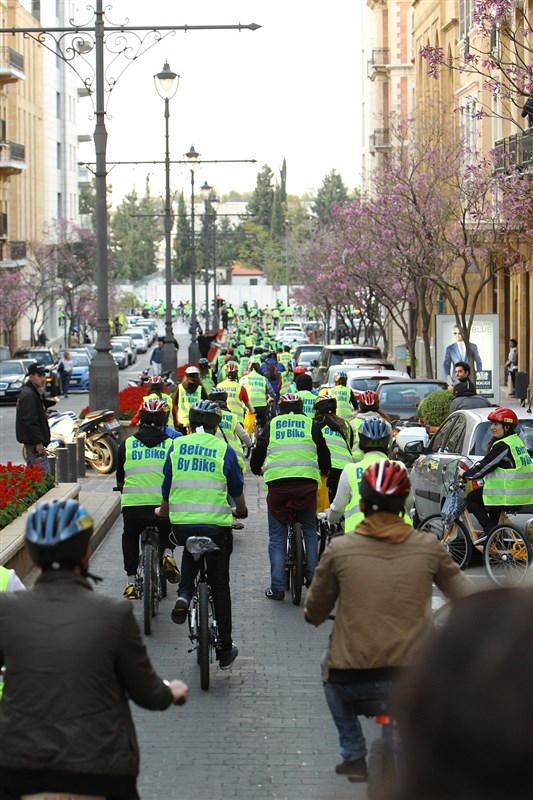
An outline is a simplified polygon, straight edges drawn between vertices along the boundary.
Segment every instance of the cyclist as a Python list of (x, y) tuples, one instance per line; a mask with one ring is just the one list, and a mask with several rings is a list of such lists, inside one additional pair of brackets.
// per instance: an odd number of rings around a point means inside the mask
[(306, 550), (306, 586), (310, 585), (318, 559), (316, 523), (317, 491), (321, 473), (328, 476), (331, 465), (330, 454), (319, 423), (303, 414), (303, 400), (295, 394), (281, 395), (279, 403), (279, 414), (263, 429), (251, 454), (250, 467), (255, 475), (263, 474), (268, 489), (267, 500), (269, 535), (269, 553), (271, 573), (271, 584), (264, 594), (268, 599), (283, 600), (286, 586), (285, 564), (287, 547), (288, 526), (296, 520), (301, 522)]
[(336, 618), (322, 666), (326, 700), (338, 731), (342, 761), (334, 770), (362, 782), (367, 779), (366, 744), (358, 717), (352, 713), (352, 701), (364, 699), (379, 699), (388, 693), (401, 670), (415, 663), (423, 646), (434, 582), (450, 600), (470, 592), (470, 583), (435, 537), (416, 531), (401, 519), (410, 489), (409, 477), (404, 465), (383, 460), (370, 465), (363, 473), (360, 490), (364, 518), (352, 535), (334, 538), (322, 556), (306, 599), (305, 620), (316, 626), (324, 623), (337, 603)]
[(313, 388), (312, 378), (304, 369), (303, 373), (295, 374), (296, 394), (303, 399), (303, 412), (312, 417), (314, 413), (314, 405), (317, 398), (317, 392)]
[(336, 414), (337, 406), (337, 398), (324, 394), (317, 397), (314, 404), (315, 418), (316, 422), (322, 426), (322, 432), (331, 455), (331, 467), (327, 482), (330, 499), (334, 498), (343, 469), (349, 464), (353, 463), (352, 450), (354, 439), (354, 434), (353, 430), (347, 421)]
[[(359, 411), (351, 422), (353, 428), (356, 435), (356, 441), (354, 447), (354, 460), (358, 460), (362, 455), (361, 451), (358, 447), (358, 440), (359, 430), (365, 419), (384, 419), (392, 433), (392, 427), (386, 416), (379, 410), (379, 398), (376, 392), (368, 390), (358, 395), (357, 399), (359, 406)], [(359, 449), (359, 452), (355, 449)]]
[(244, 447), (250, 448), (252, 444), (251, 439), (237, 416), (227, 409), (227, 390), (216, 386), (209, 395), (209, 400), (217, 404), (222, 411), (222, 415), (216, 433), (217, 437), (223, 439), (232, 447), (236, 454), (239, 465), (244, 475), (246, 467), (244, 452)]
[[(159, 505), (164, 464), (173, 439), (165, 432), (169, 411), (164, 399), (149, 397), (144, 400), (140, 415), (140, 427), (137, 433), (127, 438), (119, 447), (117, 462), (116, 478), (117, 486), (121, 491), (121, 503), (123, 519), (122, 550), (127, 580), (123, 596), (134, 601), (138, 596), (135, 580), (139, 558), (139, 537), (146, 526), (156, 524), (159, 530), (161, 546), (163, 550), (163, 570), (170, 583), (178, 583), (180, 576), (169, 539), (170, 527), (168, 520), (158, 519), (154, 516), (154, 509)], [(174, 436), (181, 437), (176, 431)]]
[(518, 510), (522, 505), (533, 504), (533, 463), (525, 444), (516, 432), (518, 417), (512, 409), (499, 407), (489, 413), (487, 417), (491, 424), (492, 437), (487, 454), (482, 460), (466, 471), (458, 469), (458, 475), (467, 481), (484, 479), (484, 487), (475, 489), (468, 494), (466, 500), (468, 510), (474, 514), (486, 535), (497, 524), (501, 511), (507, 508)]
[[(0, 592), (11, 591), (24, 591), (26, 587), (24, 585), (13, 569), (9, 569), (2, 565), (0, 565)], [(3, 693), (3, 672), (0, 670), (0, 701)]]
[(200, 370), (195, 366), (190, 366), (186, 368), (182, 382), (178, 386), (176, 390), (175, 397), (177, 401), (178, 411), (178, 426), (177, 428), (180, 433), (185, 434), (189, 423), (189, 411), (190, 407), (199, 401), (207, 399), (207, 392), (200, 382)]
[(337, 402), (337, 412), (338, 416), (346, 420), (352, 420), (358, 410), (358, 403), (353, 392), (347, 385), (347, 381), (348, 377), (345, 371), (341, 370), (334, 375), (334, 386), (321, 390), (320, 394), (327, 394), (336, 398)]
[(246, 407), (251, 414), (255, 413), (254, 407), (250, 401), (246, 388), (239, 383), (238, 378), (238, 367), (230, 362), (226, 367), (226, 378), (218, 383), (217, 386), (226, 390), (228, 396), (227, 403), (229, 410), (238, 416), (239, 421), (242, 421)]
[(206, 391), (208, 393), (214, 388), (215, 384), (215, 378), (214, 374), (209, 365), (209, 362), (207, 358), (200, 358), (198, 362), (198, 366), (200, 375), (200, 381), (203, 387)]
[(139, 769), (139, 752), (128, 699), (149, 710), (162, 710), (188, 699), (188, 687), (180, 681), (164, 682), (153, 670), (130, 603), (93, 591), (87, 579), (93, 523), (85, 509), (74, 499), (38, 503), (28, 514), (25, 531), (26, 549), (35, 565), (43, 570), (34, 587), (27, 592), (4, 592), (0, 594), (0, 664), (6, 667), (4, 695), (0, 705), (0, 797), (17, 799), (30, 795), (89, 795), (124, 800), (137, 799), (136, 781)]
[(269, 408), (274, 402), (274, 396), (270, 384), (260, 371), (260, 363), (257, 361), (251, 361), (249, 370), (240, 380), (241, 385), (246, 389), (251, 403), (255, 411), (258, 425), (262, 428), (267, 423), (269, 415)]
[[(168, 425), (172, 428), (176, 428), (178, 424), (177, 412), (171, 394), (166, 391), (166, 386), (164, 378), (160, 375), (153, 375), (146, 381), (147, 385), (146, 393), (143, 399), (152, 398), (163, 400), (169, 407), (170, 411)], [(140, 408), (132, 418), (131, 425), (137, 425), (140, 420)]]
[[(220, 650), (216, 653), (221, 669), (229, 669), (238, 654), (238, 649), (232, 641), (232, 626), (229, 566), (233, 543), (232, 530), (233, 517), (228, 495), (234, 499), (236, 516), (245, 518), (248, 513), (243, 492), (244, 483), (234, 450), (215, 435), (223, 413), (216, 403), (206, 400), (196, 404), (189, 410), (190, 431), (183, 443), (178, 440), (170, 450), (165, 464), (161, 506), (159, 512), (163, 516), (169, 516), (176, 542), (184, 545), (189, 535), (205, 535), (211, 537), (220, 549), (206, 554), (208, 578), (211, 587), (220, 637)], [(194, 582), (197, 572), (197, 562), (184, 546), (178, 597), (171, 615), (174, 623), (184, 623), (194, 590)]]

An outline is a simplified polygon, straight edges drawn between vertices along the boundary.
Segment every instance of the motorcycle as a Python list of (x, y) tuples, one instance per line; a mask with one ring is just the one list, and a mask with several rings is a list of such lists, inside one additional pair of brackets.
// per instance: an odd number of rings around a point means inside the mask
[(424, 447), (428, 446), (430, 438), (429, 434), (425, 426), (414, 420), (402, 421), (398, 420), (393, 423), (392, 434), (392, 442), (390, 450), (390, 454), (393, 459), (401, 461), (409, 468), (413, 465), (419, 454), (412, 455), (404, 452), (404, 448), (407, 443), (418, 441), (422, 442)]
[(85, 462), (99, 473), (110, 474), (116, 470), (120, 431), (120, 425), (111, 410), (101, 410), (88, 413), (84, 418), (78, 419), (75, 413), (71, 411), (61, 412), (51, 412), (49, 416), (49, 424), (51, 435), (51, 441), (47, 448), (48, 453), (53, 454), (57, 448), (74, 442), (79, 434), (85, 434)]
[[(135, 387), (147, 384), (150, 377), (150, 371), (146, 369), (139, 373), (138, 372), (137, 378), (128, 380), (128, 386)], [(172, 378), (169, 370), (161, 374), (165, 382), (167, 392), (170, 393), (176, 389), (176, 383)]]

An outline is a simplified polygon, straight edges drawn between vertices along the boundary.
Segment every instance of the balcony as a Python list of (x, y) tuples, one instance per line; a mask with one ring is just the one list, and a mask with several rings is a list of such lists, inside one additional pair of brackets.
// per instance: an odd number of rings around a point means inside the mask
[(78, 166), (78, 188), (88, 187), (92, 185), (93, 179), (93, 175), (87, 167)]
[(0, 47), (0, 85), (11, 83), (26, 79), (24, 71), (24, 56), (13, 49), (9, 47)]
[(496, 141), (494, 147), (495, 161), (494, 172), (496, 175), (500, 174), (511, 175), (516, 173), (533, 172), (533, 127), (522, 133), (518, 134)]
[(4, 178), (10, 175), (19, 174), (26, 169), (25, 156), (25, 146), (11, 142), (3, 141), (0, 144), (0, 178)]
[(22, 241), (0, 241), (0, 269), (19, 268), (25, 266), (27, 263), (26, 250), (26, 242)]
[(391, 145), (389, 135), (389, 129), (375, 129), (369, 138), (369, 149), (371, 153), (390, 150)]
[(389, 78), (390, 51), (389, 48), (374, 48), (372, 51), (372, 58), (367, 63), (367, 74), (370, 80), (374, 80), (378, 77), (385, 78)]

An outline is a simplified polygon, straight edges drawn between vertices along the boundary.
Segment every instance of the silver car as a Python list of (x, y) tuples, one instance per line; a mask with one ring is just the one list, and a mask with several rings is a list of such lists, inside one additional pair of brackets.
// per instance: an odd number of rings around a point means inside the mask
[[(487, 418), (492, 408), (474, 409), (456, 411), (445, 420), (433, 436), (424, 452), (414, 463), (411, 474), (412, 489), (417, 519), (422, 520), (429, 515), (439, 513), (450, 486), (456, 475), (457, 467), (460, 461), (466, 459), (467, 465), (480, 461), (487, 452), (487, 446), (491, 438), (490, 422)], [(533, 455), (533, 415), (527, 413), (525, 409), (515, 409), (519, 420), (517, 432), (524, 442), (530, 454)], [(520, 525), (522, 515), (518, 515), (517, 521)], [(419, 442), (416, 447), (423, 449)]]

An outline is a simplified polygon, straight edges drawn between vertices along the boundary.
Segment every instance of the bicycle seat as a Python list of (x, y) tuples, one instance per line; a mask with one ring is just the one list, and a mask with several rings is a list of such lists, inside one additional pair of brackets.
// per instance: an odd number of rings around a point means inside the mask
[(204, 536), (192, 536), (187, 538), (185, 548), (194, 556), (199, 556), (209, 552), (214, 552), (220, 549), (210, 537)]
[(389, 705), (387, 699), (375, 700), (368, 700), (363, 699), (352, 701), (351, 706), (353, 713), (357, 715), (363, 715), (368, 717), (372, 717), (389, 713)]

